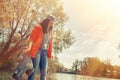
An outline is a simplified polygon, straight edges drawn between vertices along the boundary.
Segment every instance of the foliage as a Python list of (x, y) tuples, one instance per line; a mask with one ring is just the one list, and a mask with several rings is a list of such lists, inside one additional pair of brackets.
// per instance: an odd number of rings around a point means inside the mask
[(53, 32), (53, 52), (57, 54), (58, 53), (62, 52), (63, 49), (66, 49), (74, 43), (74, 38), (71, 33), (71, 31), (65, 31), (63, 25), (64, 27), (64, 25), (68, 19), (68, 17), (64, 12), (62, 4), (59, 0), (0, 0), (0, 31), (2, 31), (2, 33), (0, 33), (0, 36), (2, 36), (2, 41), (0, 41), (0, 46), (2, 46), (0, 49), (0, 68), (1, 68), (6, 65), (3, 64), (6, 63), (11, 60), (16, 60), (16, 57), (22, 53), (24, 52), (22, 51), (28, 44), (28, 38), (31, 31), (36, 24), (40, 23), (40, 21), (44, 19), (47, 15), (51, 15), (55, 17), (54, 27)]
[(80, 61), (77, 59), (76, 59), (72, 66), (72, 69), (75, 70), (76, 73), (79, 69), (80, 65)]
[(48, 72), (53, 73), (57, 72), (61, 72), (65, 70), (65, 69), (64, 65), (60, 63), (58, 58), (56, 56), (54, 60), (47, 60), (49, 61), (48, 68)]
[(104, 62), (100, 61), (100, 59), (96, 57), (86, 57), (86, 59), (85, 57), (83, 61), (75, 60), (75, 62), (74, 63), (79, 61), (80, 64), (78, 69), (79, 73), (76, 74), (87, 75), (92, 76), (103, 77), (116, 78), (120, 78), (119, 74), (120, 76), (119, 68), (120, 70), (120, 66), (112, 65), (111, 64), (109, 59), (106, 59)]

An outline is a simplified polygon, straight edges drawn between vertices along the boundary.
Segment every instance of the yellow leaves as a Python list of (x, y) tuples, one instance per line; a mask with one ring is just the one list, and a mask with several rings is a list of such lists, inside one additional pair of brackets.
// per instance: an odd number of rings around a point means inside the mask
[(4, 27), (4, 24), (6, 27), (6, 24), (8, 28), (8, 25), (5, 23), (11, 21), (13, 19), (14, 15), (14, 10), (11, 9), (12, 5), (13, 4), (0, 3), (1, 4), (0, 7), (0, 23), (2, 23)]
[[(53, 15), (55, 18), (55, 24), (56, 22), (55, 26), (56, 26), (55, 28), (61, 29), (56, 32), (55, 33), (56, 39), (57, 39), (55, 43), (56, 43), (54, 49), (56, 49), (62, 51), (62, 50), (64, 46), (63, 44), (67, 44), (63, 42), (64, 33), (64, 29), (62, 29), (66, 21), (67, 18), (63, 11), (62, 3), (58, 0), (11, 0), (13, 1), (9, 4), (4, 3), (6, 2), (5, 0), (2, 4), (1, 6), (0, 4), (0, 27), (9, 27), (10, 31), (15, 31), (19, 29), (21, 32), (21, 34), (25, 32), (27, 33), (22, 37), (22, 38), (26, 36), (27, 34), (27, 37), (29, 33), (33, 26), (32, 24), (38, 24), (42, 20), (48, 15)], [(17, 42), (19, 39), (19, 34), (15, 33), (16, 34), (12, 37), (12, 41), (14, 42)], [(68, 44), (70, 42), (67, 42), (67, 40), (71, 39), (68, 34), (67, 38), (68, 37), (69, 39), (65, 39)], [(71, 45), (65, 45), (67, 47)], [(12, 34), (8, 34), (8, 36), (10, 35)], [(25, 28), (25, 30), (22, 29)]]
[(12, 39), (12, 42), (16, 42), (20, 40), (20, 34), (19, 33), (15, 33)]
[(1, 26), (0, 27), (3, 28), (9, 28), (10, 26), (8, 22), (3, 22)]

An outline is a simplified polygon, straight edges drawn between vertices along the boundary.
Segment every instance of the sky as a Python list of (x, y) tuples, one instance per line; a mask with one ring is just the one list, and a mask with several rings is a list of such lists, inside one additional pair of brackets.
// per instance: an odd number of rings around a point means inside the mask
[(65, 50), (61, 53), (58, 55), (60, 63), (62, 63), (65, 67), (70, 68), (71, 68), (72, 64), (75, 60), (75, 59), (82, 60), (86, 57), (96, 57), (100, 58), (101, 61), (103, 61), (107, 59), (111, 59), (111, 64), (116, 65), (120, 65), (120, 58), (118, 57), (120, 54), (120, 50), (118, 50), (118, 45), (120, 42), (120, 0), (63, 0), (64, 12), (69, 16), (69, 20), (68, 21), (65, 25), (65, 29), (70, 29), (73, 33), (76, 39), (76, 41), (69, 49)]

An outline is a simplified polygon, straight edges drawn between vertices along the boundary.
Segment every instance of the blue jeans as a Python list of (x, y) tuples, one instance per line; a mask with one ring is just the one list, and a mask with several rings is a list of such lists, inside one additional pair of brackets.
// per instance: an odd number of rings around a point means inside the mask
[(47, 50), (45, 50), (39, 49), (37, 55), (36, 53), (36, 57), (34, 58), (32, 58), (33, 66), (34, 70), (32, 74), (28, 77), (28, 80), (34, 80), (35, 74), (37, 73), (38, 69), (40, 69), (40, 73), (41, 77), (40, 75), (40, 80), (46, 80), (47, 67), (48, 61), (47, 54)]

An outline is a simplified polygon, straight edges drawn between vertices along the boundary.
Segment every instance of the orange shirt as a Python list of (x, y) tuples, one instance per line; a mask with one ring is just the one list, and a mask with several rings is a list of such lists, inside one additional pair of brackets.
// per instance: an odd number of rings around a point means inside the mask
[[(40, 45), (42, 44), (43, 36), (44, 34), (41, 26), (40, 25), (36, 25), (38, 26), (35, 26), (31, 34), (30, 35), (30, 41), (34, 43), (33, 44), (31, 48), (30, 53), (29, 53), (32, 58), (34, 58), (35, 57), (37, 52), (38, 52), (38, 50), (41, 46)], [(52, 36), (50, 39), (50, 42), (48, 50), (48, 58), (52, 58)]]

